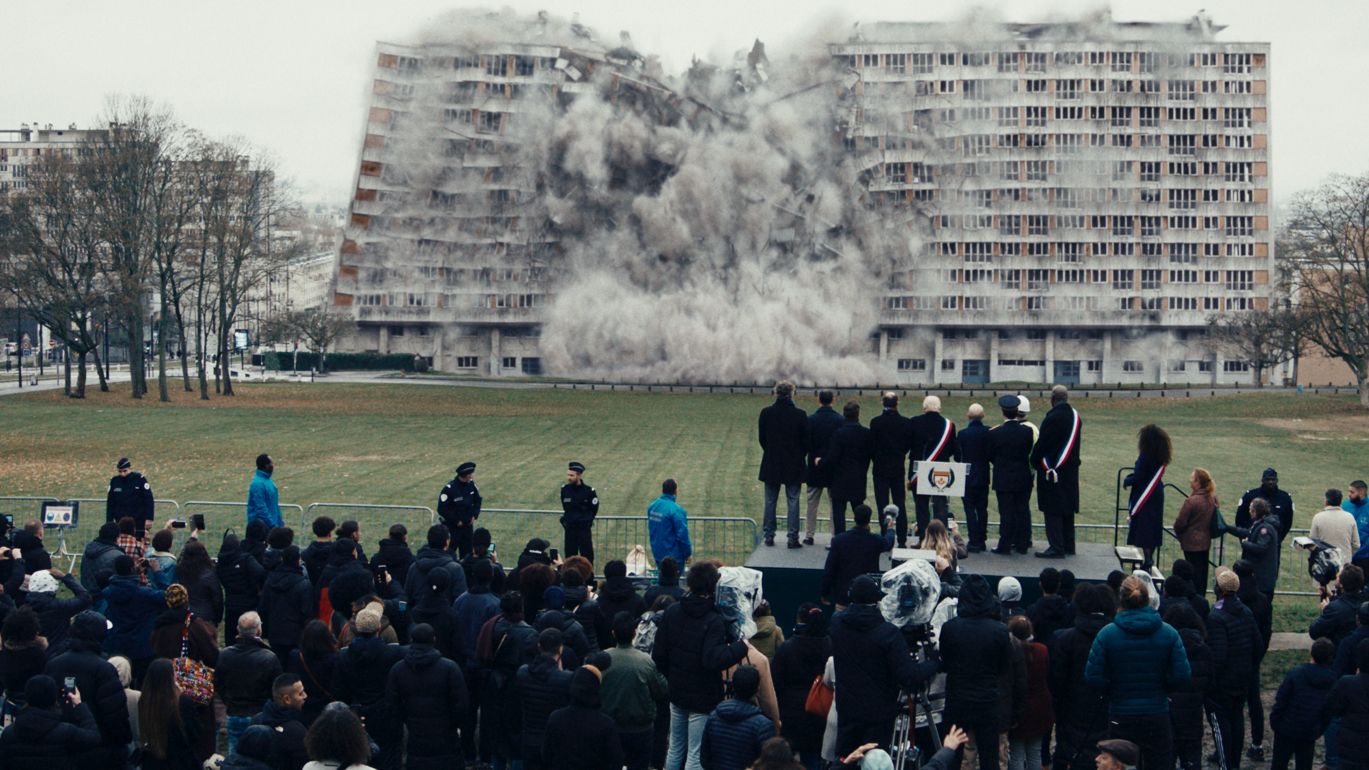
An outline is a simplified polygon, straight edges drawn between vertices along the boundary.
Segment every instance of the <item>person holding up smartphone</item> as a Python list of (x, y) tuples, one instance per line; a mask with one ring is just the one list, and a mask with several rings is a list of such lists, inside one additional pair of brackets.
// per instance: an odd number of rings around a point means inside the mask
[(16, 717), (14, 722), (0, 734), (0, 754), (17, 767), (49, 759), (66, 760), (66, 766), (74, 766), (86, 761), (91, 767), (102, 766), (106, 756), (103, 752), (100, 734), (89, 708), (84, 705), (74, 677), (67, 677), (61, 690), (53, 678), (43, 673), (30, 678), (24, 688), (27, 705)]

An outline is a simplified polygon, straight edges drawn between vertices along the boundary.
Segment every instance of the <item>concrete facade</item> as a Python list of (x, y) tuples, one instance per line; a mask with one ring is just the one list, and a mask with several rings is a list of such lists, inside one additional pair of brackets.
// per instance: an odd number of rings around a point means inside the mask
[[(1274, 258), (1270, 216), (1269, 44), (1218, 41), (1211, 21), (1197, 17), (1182, 23), (1000, 25), (977, 28), (895, 23), (866, 26), (828, 50), (844, 85), (833, 88), (846, 119), (833, 134), (865, 169), (858, 186), (895, 226), (909, 229), (909, 253), (889, 255), (896, 267), (888, 287), (872, 289), (881, 313), (869, 350), (908, 384), (1026, 381), (1078, 383), (1246, 383), (1253, 375), (1243, 363), (1221, 359), (1205, 338), (1212, 314), (1268, 309)], [(497, 375), (540, 372), (539, 329), (555, 283), (558, 249), (530, 171), (510, 146), (519, 120), (569, 103), (595, 70), (628, 73), (627, 63), (586, 37), (557, 42), (530, 32), (529, 41), (466, 48), (380, 44), (350, 215), (339, 254), (335, 303), (353, 309), (359, 325), (350, 349), (425, 355), (437, 369)], [(432, 140), (420, 153), (396, 140), (402, 125), (411, 137), (415, 120), (430, 124)]]

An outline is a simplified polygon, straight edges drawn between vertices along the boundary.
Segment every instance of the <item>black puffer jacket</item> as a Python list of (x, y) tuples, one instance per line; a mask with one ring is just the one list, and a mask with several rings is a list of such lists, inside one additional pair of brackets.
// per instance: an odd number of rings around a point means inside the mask
[(1067, 599), (1057, 594), (1044, 596), (1026, 610), (1026, 614), (1032, 624), (1033, 634), (1036, 641), (1049, 646), (1056, 632), (1072, 627), (1074, 620), (1074, 609)]
[(97, 576), (103, 569), (108, 569), (112, 572), (115, 559), (124, 553), (113, 540), (105, 540), (98, 538), (86, 545), (83, 551), (81, 562), (81, 585), (89, 592), (93, 594), (99, 591)]
[(901, 689), (910, 689), (934, 676), (937, 668), (936, 661), (916, 662), (910, 654), (905, 640), (899, 629), (884, 619), (878, 606), (857, 604), (834, 616), (831, 626), (831, 647), (835, 665), (837, 711), (843, 718), (858, 722), (876, 722), (893, 719), (898, 710), (897, 697)]
[(282, 564), (268, 575), (260, 599), (259, 612), (261, 617), (264, 637), (274, 646), (293, 648), (299, 644), (303, 628), (312, 619), (314, 610), (310, 584), (307, 578), (294, 567)]
[(1274, 704), (1269, 713), (1270, 726), (1279, 736), (1298, 741), (1314, 741), (1321, 736), (1326, 726), (1323, 711), (1331, 691), (1339, 679), (1331, 667), (1307, 663), (1288, 672), (1276, 693)]
[(830, 637), (807, 633), (801, 628), (779, 647), (772, 662), (771, 674), (776, 694), (782, 727), (782, 734), (796, 751), (807, 753), (820, 751), (826, 718), (805, 713), (805, 707), (808, 693), (815, 678), (824, 672), (826, 662), (832, 653)]
[(260, 602), (260, 593), (266, 577), (266, 571), (257, 560), (243, 551), (239, 539), (230, 532), (224, 535), (217, 559), (216, 574), (222, 587), (224, 596), (224, 610), (223, 627), (227, 639), (236, 634), (236, 622), (242, 614), (256, 609)]
[(383, 706), (389, 672), (404, 656), (404, 648), (398, 645), (391, 645), (376, 637), (358, 636), (340, 653), (334, 673), (331, 691), (338, 701), (371, 709), (377, 706)]
[(1208, 617), (1208, 644), (1211, 654), (1213, 676), (1212, 689), (1230, 696), (1237, 696), (1246, 692), (1258, 658), (1261, 645), (1260, 635), (1254, 618), (1249, 609), (1235, 595), (1223, 599)]
[(43, 673), (48, 661), (48, 646), (41, 637), (33, 641), (24, 643), (6, 642), (0, 648), (0, 686), (12, 701), (24, 702), (24, 686), (32, 676)]
[(1362, 759), (1369, 756), (1369, 672), (1363, 672), (1357, 675), (1341, 677), (1332, 690), (1325, 707), (1325, 715), (1331, 718), (1341, 718), (1337, 748), (1341, 757)]
[(1250, 611), (1259, 633), (1259, 641), (1256, 658), (1257, 662), (1263, 658), (1272, 637), (1272, 605), (1268, 595), (1262, 592), (1248, 580), (1243, 580), (1236, 594)]
[(530, 663), (521, 667), (517, 673), (516, 684), (521, 716), (521, 745), (524, 757), (541, 757), (547, 722), (552, 712), (565, 705), (569, 698), (572, 671), (561, 669), (555, 659), (543, 654)]
[(459, 596), (467, 590), (465, 572), (449, 551), (424, 545), (417, 553), (403, 583), (405, 595), (410, 604), (416, 604), (420, 597), (420, 589), (424, 587), (427, 575), (433, 569), (439, 568), (447, 571), (450, 577), (449, 592), (452, 597)]
[(50, 556), (45, 549), (44, 540), (24, 530), (14, 532), (13, 539), (13, 547), (19, 549), (28, 575), (40, 571), (50, 569), (52, 565)]
[(457, 634), (458, 624), (457, 615), (452, 603), (445, 593), (434, 593), (429, 590), (417, 605), (408, 608), (410, 627), (420, 624), (429, 624), (434, 630), (437, 648), (443, 657), (457, 661)]
[(1309, 627), (1309, 636), (1314, 639), (1328, 637), (1338, 645), (1357, 628), (1356, 615), (1359, 605), (1368, 598), (1362, 590), (1361, 592), (1345, 595), (1339, 594), (1333, 598), (1322, 611), (1320, 615)]
[[(57, 656), (48, 662), (45, 673), (60, 683), (67, 677), (74, 677), (84, 705), (89, 706), (105, 746), (112, 750), (123, 750), (133, 739), (127, 706), (127, 698), (116, 671), (101, 655), (100, 641), (78, 638), (76, 629), (68, 641), (68, 651)], [(78, 626), (88, 617), (100, 617), (94, 613), (85, 613), (76, 620)]]
[[(982, 576), (972, 575), (966, 578), (958, 597), (957, 615), (942, 627), (939, 638), (943, 667), (947, 674), (946, 691), (947, 695), (946, 718), (956, 724), (982, 724), (988, 715), (997, 713), (1000, 703), (1000, 686), (1005, 676), (1011, 673), (1014, 652), (1006, 626), (1001, 620), (997, 599)], [(838, 672), (838, 691), (843, 684)], [(999, 724), (1000, 730), (1009, 727)], [(889, 708), (894, 705), (890, 697)]]
[(1204, 730), (1204, 701), (1212, 674), (1212, 660), (1210, 652), (1200, 630), (1193, 628), (1178, 628), (1190, 667), (1190, 680), (1169, 693), (1171, 723), (1176, 739), (1201, 740)]
[(673, 704), (694, 713), (709, 713), (724, 697), (721, 672), (743, 659), (748, 652), (745, 641), (732, 639), (730, 632), (712, 597), (689, 594), (666, 610), (659, 622), (652, 656), (658, 668), (666, 678), (669, 686), (669, 700)]
[(91, 713), (85, 704), (73, 708), (64, 707), (62, 713), (28, 708), (21, 711), (12, 724), (0, 733), (0, 767), (4, 770), (50, 770), (54, 767), (100, 767), (106, 759), (101, 743), (101, 738)]
[(460, 668), (452, 661), (443, 657), (433, 645), (414, 643), (407, 649), (402, 660), (394, 665), (388, 675), (385, 694), (386, 702), (392, 717), (404, 724), (408, 732), (406, 750), (409, 770), (435, 770), (463, 766), (461, 744), (458, 732), (468, 705), (467, 688)]
[(234, 644), (220, 651), (218, 663), (214, 671), (215, 692), (223, 700), (229, 716), (251, 716), (257, 713), (265, 702), (271, 698), (273, 680), (282, 672), (281, 662), (275, 652), (260, 638), (238, 636)]
[(1111, 619), (1104, 615), (1096, 613), (1076, 616), (1073, 627), (1058, 633), (1050, 648), (1051, 675), (1050, 684), (1055, 709), (1057, 735), (1060, 743), (1071, 756), (1060, 759), (1072, 767), (1077, 753), (1084, 752), (1090, 757), (1094, 756), (1096, 743), (1108, 735), (1108, 710), (1103, 689), (1087, 683), (1085, 679), (1085, 669), (1094, 640), (1100, 630), (1110, 623)]
[[(619, 611), (629, 612), (635, 619), (648, 609), (645, 600), (637, 592), (634, 585), (629, 578), (608, 578), (601, 589), (597, 599), (599, 613), (607, 620), (610, 630), (614, 618)], [(609, 646), (601, 638), (600, 647)]]
[(593, 650), (589, 642), (584, 628), (581, 623), (569, 614), (558, 610), (542, 610), (533, 625), (539, 632), (553, 627), (562, 632), (564, 641), (563, 664), (568, 670), (572, 670), (580, 665)]
[(328, 564), (333, 545), (332, 541), (313, 541), (301, 552), (301, 561), (307, 572), (309, 579), (317, 594), (324, 572)]
[(400, 588), (404, 588), (406, 578), (415, 558), (407, 543), (386, 538), (379, 541), (378, 550), (371, 558), (370, 563), (373, 571), (380, 565), (384, 565), (389, 573)]
[(272, 700), (264, 704), (261, 711), (252, 719), (252, 724), (265, 726), (272, 729), (274, 738), (272, 747), (273, 765), (282, 770), (297, 770), (303, 767), (309, 760), (305, 745), (306, 728), (302, 721), (302, 712), (297, 709), (284, 708)]

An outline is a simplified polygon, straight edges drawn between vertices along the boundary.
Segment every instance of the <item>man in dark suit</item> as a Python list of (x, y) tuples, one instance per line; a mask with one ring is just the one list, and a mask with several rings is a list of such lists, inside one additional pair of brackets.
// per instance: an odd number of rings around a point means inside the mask
[(1034, 437), (1031, 428), (1017, 419), (1019, 400), (1016, 395), (1005, 395), (998, 399), (1005, 423), (989, 431), (988, 445), (992, 471), (992, 486), (996, 494), (1000, 518), (1000, 540), (993, 553), (1006, 554), (1015, 551), (1024, 555), (1031, 546), (1030, 495), (1032, 488), (1032, 473), (1029, 461)]
[(830, 493), (832, 497), (832, 531), (834, 536), (845, 531), (845, 509), (849, 505), (853, 508), (864, 503), (871, 456), (870, 430), (859, 423), (860, 405), (855, 401), (848, 401), (843, 408), (844, 424), (833, 436), (828, 447), (828, 454), (820, 460), (819, 466), (828, 474)]
[(1079, 507), (1079, 473), (1082, 431), (1082, 421), (1077, 411), (1068, 404), (1068, 389), (1062, 385), (1054, 385), (1051, 395), (1052, 406), (1040, 425), (1039, 437), (1031, 453), (1031, 465), (1037, 476), (1037, 503), (1044, 517), (1048, 549), (1035, 555), (1042, 558), (1061, 558), (1075, 553), (1074, 519)]
[[(808, 419), (809, 445), (806, 482), (807, 486), (806, 536), (802, 542), (806, 545), (813, 545), (819, 507), (823, 492), (828, 487), (827, 474), (818, 468), (817, 460), (826, 454), (826, 450), (831, 438), (844, 423), (844, 419), (832, 406), (835, 394), (830, 390), (823, 390), (818, 393), (819, 407)], [(831, 502), (830, 491), (828, 496), (830, 508)]]
[(853, 511), (854, 528), (834, 537), (825, 564), (821, 585), (821, 598), (824, 603), (831, 602), (836, 604), (839, 612), (850, 604), (848, 593), (851, 582), (861, 575), (881, 572), (880, 561), (881, 554), (892, 549), (894, 542), (889, 519), (881, 521), (882, 535), (875, 535), (870, 528), (872, 512), (868, 505), (856, 505)]
[(904, 484), (904, 456), (908, 453), (909, 421), (898, 412), (898, 395), (893, 392), (885, 392), (882, 399), (884, 410), (882, 414), (873, 418), (869, 425), (872, 445), (874, 494), (877, 508), (882, 511), (891, 501), (897, 508), (897, 542), (899, 547), (905, 547), (907, 539), (907, 521)]
[(941, 402), (938, 396), (928, 395), (922, 402), (923, 413), (909, 420), (909, 460), (907, 488), (914, 491), (916, 515), (916, 536), (919, 541), (923, 538), (932, 511), (944, 523), (948, 521), (949, 513), (947, 497), (916, 494), (917, 466), (918, 461), (959, 461), (961, 457), (954, 424), (940, 413)]
[(763, 451), (758, 479), (765, 484), (765, 502), (763, 528), (766, 546), (773, 546), (776, 528), (776, 507), (780, 486), (784, 486), (787, 502), (788, 547), (799, 548), (799, 496), (806, 473), (805, 457), (809, 447), (808, 422), (806, 414), (793, 403), (794, 385), (786, 380), (775, 385), (775, 403), (761, 410), (758, 421), (758, 438)]
[(965, 494), (963, 501), (968, 537), (967, 549), (971, 552), (981, 552), (987, 549), (987, 506), (990, 478), (988, 442), (989, 429), (983, 425), (984, 411), (982, 405), (975, 403), (968, 408), (966, 427), (957, 434), (962, 460), (967, 466)]

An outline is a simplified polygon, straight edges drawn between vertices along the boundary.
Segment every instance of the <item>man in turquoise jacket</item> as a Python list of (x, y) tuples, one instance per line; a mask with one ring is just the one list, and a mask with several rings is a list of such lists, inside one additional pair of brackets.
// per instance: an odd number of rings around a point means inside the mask
[(692, 546), (688, 530), (686, 510), (676, 503), (677, 485), (674, 479), (668, 479), (662, 483), (662, 494), (647, 509), (649, 535), (650, 544), (654, 561), (658, 564), (666, 557), (673, 557), (678, 565), (682, 566), (692, 557)]
[(274, 467), (273, 462), (268, 454), (260, 454), (256, 460), (257, 469), (249, 487), (246, 507), (248, 524), (257, 519), (264, 521), (270, 529), (283, 526), (283, 519), (279, 508), (277, 487), (272, 479)]
[(1350, 513), (1355, 517), (1359, 531), (1361, 547), (1352, 557), (1353, 564), (1364, 569), (1369, 569), (1369, 536), (1369, 487), (1364, 480), (1355, 480), (1349, 486), (1349, 496), (1342, 504), (1342, 509)]

